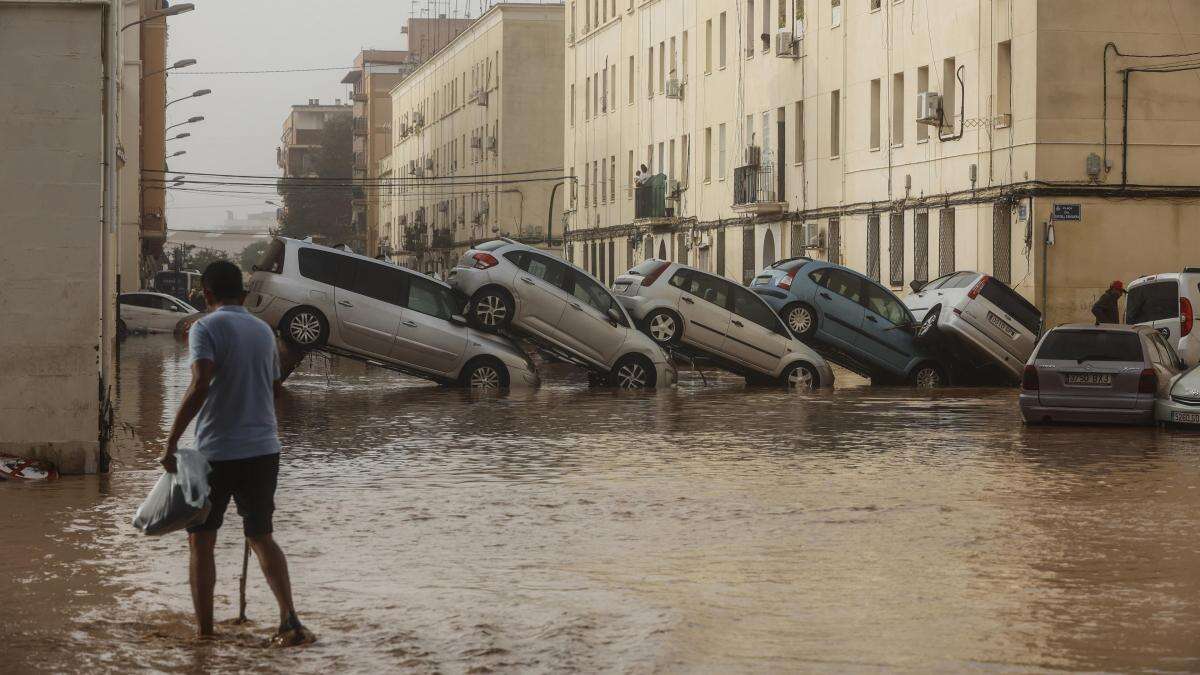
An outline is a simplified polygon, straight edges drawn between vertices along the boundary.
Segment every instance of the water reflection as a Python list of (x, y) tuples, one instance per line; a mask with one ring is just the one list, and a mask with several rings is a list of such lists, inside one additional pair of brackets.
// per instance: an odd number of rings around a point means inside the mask
[[(589, 389), (579, 375), (555, 368), (541, 390), (480, 397), (344, 362), (311, 361), (290, 381), (281, 416), (286, 449), (276, 525), (294, 566), (300, 607), (323, 640), (305, 652), (277, 653), (260, 647), (275, 610), (259, 574), (250, 577), (250, 629), (224, 625), (225, 639), (199, 646), (188, 639), (191, 623), (182, 538), (141, 539), (127, 522), (156, 476), (154, 461), (185, 383), (184, 350), (167, 337), (128, 340), (120, 364), (120, 440), (111, 477), (71, 478), (44, 487), (0, 484), (0, 509), (6, 516), (0, 622), (8, 669), (290, 670), (733, 670), (1200, 669), (1197, 518), (1200, 461), (1193, 436), (1147, 429), (1023, 428), (1012, 391), (873, 389), (845, 376), (836, 390), (805, 396), (745, 387), (739, 379), (687, 377), (678, 391), (638, 394)], [(225, 530), (219, 544), (218, 616), (234, 617), (241, 544), (235, 528)]]

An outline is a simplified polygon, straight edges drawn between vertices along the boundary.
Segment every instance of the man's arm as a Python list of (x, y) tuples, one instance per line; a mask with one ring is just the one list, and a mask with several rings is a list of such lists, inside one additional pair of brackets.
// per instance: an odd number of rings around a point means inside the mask
[(165, 452), (160, 462), (168, 472), (174, 473), (176, 468), (175, 455), (179, 439), (201, 409), (207, 397), (212, 379), (216, 371), (216, 365), (211, 359), (201, 359), (194, 362), (191, 369), (192, 378), (175, 418)]

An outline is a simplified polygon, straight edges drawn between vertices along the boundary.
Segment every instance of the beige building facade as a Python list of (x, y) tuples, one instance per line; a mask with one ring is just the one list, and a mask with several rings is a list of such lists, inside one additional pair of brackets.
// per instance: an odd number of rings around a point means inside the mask
[[(1111, 281), (1200, 263), (1197, 206), (1200, 166), (1190, 161), (1200, 140), (1200, 73), (1182, 69), (1185, 57), (1135, 58), (1119, 54), (1186, 53), (1200, 49), (1200, 9), (1162, 1), (906, 0), (578, 0), (567, 2), (564, 164), (575, 180), (565, 219), (569, 235), (563, 254), (606, 280), (649, 256), (684, 261), (744, 282), (775, 260), (802, 254), (842, 262), (901, 292), (910, 284), (958, 269), (977, 269), (1008, 282), (1048, 311), (1049, 323), (1086, 318), (1092, 301)], [(1127, 124), (1123, 121), (1123, 68), (1155, 68), (1132, 73)], [(644, 163), (656, 178), (639, 192), (633, 176)], [(1050, 225), (1055, 204), (1061, 217), (1076, 217)]]
[(542, 245), (562, 232), (547, 233), (547, 217), (553, 224), (560, 221), (562, 198), (560, 190), (563, 135), (564, 6), (511, 2), (493, 7), (392, 90), (392, 149), (385, 165), (390, 172), (389, 191), (379, 199), (379, 223), (394, 261), (440, 272), (474, 241), (503, 235)]

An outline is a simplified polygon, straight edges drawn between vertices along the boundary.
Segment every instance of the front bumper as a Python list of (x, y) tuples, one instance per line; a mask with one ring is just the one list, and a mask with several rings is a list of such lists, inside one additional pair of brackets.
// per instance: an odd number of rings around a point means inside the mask
[(668, 361), (657, 361), (654, 363), (656, 370), (656, 388), (671, 388), (677, 385), (678, 379), (678, 372), (674, 364)]
[(1043, 406), (1039, 402), (1036, 394), (1031, 395), (1022, 393), (1020, 397), (1020, 410), (1025, 421), (1030, 424), (1063, 422), (1068, 423), (1144, 425), (1154, 423), (1155, 411), (1151, 405), (1140, 405), (1134, 408), (1118, 409), (1108, 408), (1062, 407)]
[[(1200, 428), (1200, 406), (1183, 404), (1170, 399), (1160, 399), (1155, 402), (1154, 415), (1156, 421), (1167, 424), (1176, 424), (1183, 426)], [(1176, 419), (1176, 412), (1185, 415), (1196, 416), (1197, 422)]]

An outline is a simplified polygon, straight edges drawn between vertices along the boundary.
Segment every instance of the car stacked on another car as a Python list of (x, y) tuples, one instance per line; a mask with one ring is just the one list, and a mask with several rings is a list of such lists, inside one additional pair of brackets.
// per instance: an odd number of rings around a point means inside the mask
[(833, 362), (878, 381), (908, 383), (921, 387), (935, 387), (950, 384), (951, 365), (917, 344), (914, 338), (917, 325), (912, 314), (895, 294), (872, 280), (846, 267), (802, 257), (778, 262), (762, 271), (752, 280), (750, 289), (762, 297), (771, 308), (776, 311), (796, 337), (817, 349)]
[(476, 326), (489, 331), (514, 331), (530, 339), (554, 357), (587, 368), (620, 388), (631, 389), (670, 387), (675, 383), (677, 375), (668, 353), (638, 330), (622, 306), (600, 282), (583, 270), (547, 253), (509, 239), (500, 239), (481, 244), (466, 252), (449, 273), (449, 284), (469, 298), (468, 316)]
[(1046, 334), (1023, 371), (1020, 399), (1020, 408), (1026, 423), (1069, 422), (1147, 424), (1155, 419), (1156, 399), (1166, 399), (1183, 365), (1174, 350), (1158, 332), (1148, 327), (1134, 327), (1110, 324), (1093, 325), (1075, 324), (1055, 328)]
[(739, 285), (721, 277), (681, 264), (651, 259), (618, 277), (613, 284), (617, 299), (655, 342), (667, 348), (683, 348), (709, 358), (724, 368), (746, 376), (748, 380), (770, 379), (791, 388), (810, 389), (833, 385), (834, 374), (824, 358), (792, 336), (776, 314), (760, 297)]
[(1006, 378), (1015, 383), (1020, 380), (1023, 368), (1036, 345), (1041, 331), (1042, 320), (1040, 311), (1019, 294), (997, 279), (977, 272), (963, 271), (946, 275), (917, 288), (903, 300), (919, 324), (916, 334), (918, 343), (928, 344), (931, 350), (953, 350), (963, 348), (956, 360), (972, 364), (978, 369), (994, 364), (1000, 367)]
[(1143, 277), (1130, 282), (1127, 289), (1125, 322), (1129, 324), (1149, 326), (1159, 331), (1177, 350), (1185, 362), (1190, 366), (1200, 365), (1200, 331), (1196, 331), (1196, 322), (1200, 320), (1195, 311), (1200, 308), (1200, 268), (1187, 268), (1181, 273), (1169, 273)]
[(447, 285), (407, 269), (345, 251), (294, 239), (278, 238), (272, 242), (254, 269), (245, 303), (248, 310), (278, 329), (283, 338), (304, 349), (324, 349), (434, 381), (483, 389), (539, 384), (539, 378), (529, 357), (509, 339), (472, 330), (461, 315), (463, 300)]

